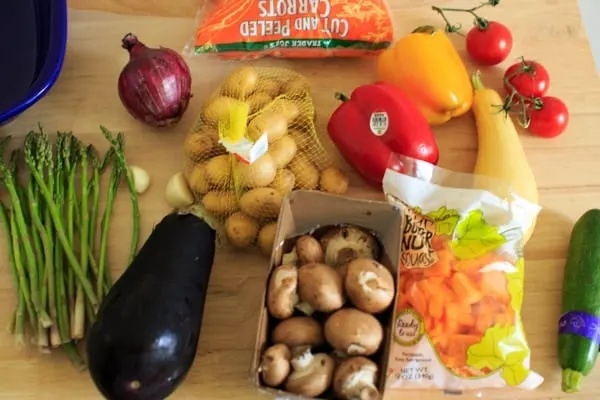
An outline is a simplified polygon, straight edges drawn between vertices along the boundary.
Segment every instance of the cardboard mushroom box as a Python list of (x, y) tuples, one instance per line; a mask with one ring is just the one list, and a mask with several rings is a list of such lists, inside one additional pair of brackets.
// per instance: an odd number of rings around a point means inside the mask
[(290, 398), (307, 399), (354, 399), (373, 400), (382, 398), (387, 362), (397, 270), (402, 234), (402, 212), (388, 203), (366, 200), (353, 199), (313, 191), (295, 191), (287, 197), (281, 209), (261, 313), (253, 364), (253, 382), (259, 389), (275, 396), (284, 394)]

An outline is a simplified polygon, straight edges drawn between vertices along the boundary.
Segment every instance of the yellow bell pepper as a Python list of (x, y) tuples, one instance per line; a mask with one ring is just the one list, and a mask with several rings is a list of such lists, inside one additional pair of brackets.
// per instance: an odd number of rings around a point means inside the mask
[(378, 57), (377, 66), (379, 80), (396, 85), (416, 104), (431, 125), (440, 125), (455, 117), (465, 114), (471, 107), (473, 100), (473, 92), (469, 75), (461, 58), (443, 29), (439, 29), (429, 26), (423, 26), (395, 42), (393, 46), (387, 49)]

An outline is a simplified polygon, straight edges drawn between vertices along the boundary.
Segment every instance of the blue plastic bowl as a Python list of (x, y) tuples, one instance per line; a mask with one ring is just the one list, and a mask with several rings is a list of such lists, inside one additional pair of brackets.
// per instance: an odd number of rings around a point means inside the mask
[(50, 90), (60, 73), (65, 55), (67, 38), (67, 0), (7, 0), (0, 2), (0, 53), (2, 57), (0, 64), (0, 125), (6, 124), (34, 104)]

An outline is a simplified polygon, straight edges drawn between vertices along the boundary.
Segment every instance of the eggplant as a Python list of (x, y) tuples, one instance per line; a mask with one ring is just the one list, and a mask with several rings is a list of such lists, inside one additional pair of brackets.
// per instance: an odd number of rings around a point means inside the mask
[(155, 227), (129, 267), (114, 284), (102, 302), (96, 320), (88, 332), (87, 347), (88, 368), (94, 384), (107, 400), (161, 400), (172, 394), (185, 378), (193, 363), (196, 353), (202, 324), (204, 305), (215, 253), (215, 232), (205, 221), (191, 214), (172, 213), (164, 217)]

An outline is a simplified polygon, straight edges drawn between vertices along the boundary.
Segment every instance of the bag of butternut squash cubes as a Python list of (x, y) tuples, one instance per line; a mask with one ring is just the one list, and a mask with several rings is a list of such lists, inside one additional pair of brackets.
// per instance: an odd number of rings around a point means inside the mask
[(383, 188), (388, 200), (404, 211), (404, 222), (397, 295), (392, 328), (392, 340), (389, 353), (387, 389), (440, 389), (452, 393), (503, 387), (515, 387), (532, 390), (540, 386), (544, 379), (529, 368), (531, 353), (526, 338), (521, 314), (525, 266), (523, 251), (523, 237), (535, 221), (541, 207), (515, 195), (507, 184), (491, 178), (449, 171), (425, 162), (393, 155), (383, 179)]
[(244, 66), (233, 71), (203, 105), (200, 116), (186, 138), (184, 146), (186, 161), (185, 173), (190, 189), (206, 214), (215, 224), (219, 234), (235, 247), (246, 248), (257, 244), (263, 253), (270, 255), (274, 238), (276, 222), (283, 199), (293, 189), (319, 190), (340, 194), (346, 193), (349, 179), (338, 169), (333, 167), (327, 153), (318, 138), (315, 128), (315, 111), (307, 79), (294, 71), (278, 68)]

